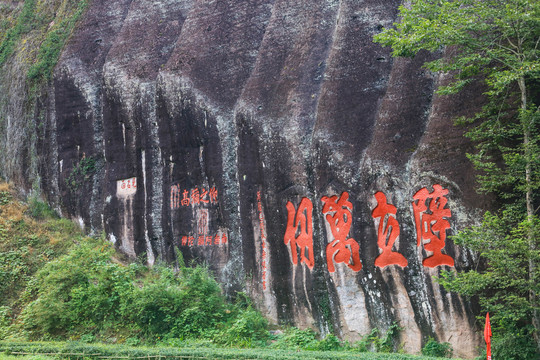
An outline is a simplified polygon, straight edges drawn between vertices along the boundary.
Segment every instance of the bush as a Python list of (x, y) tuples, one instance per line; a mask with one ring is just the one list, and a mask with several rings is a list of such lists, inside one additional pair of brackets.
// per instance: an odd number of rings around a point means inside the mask
[(269, 337), (268, 328), (268, 321), (258, 312), (249, 307), (248, 309), (241, 311), (226, 329), (222, 332), (217, 333), (214, 339), (217, 343), (228, 345), (233, 345), (247, 347), (258, 344), (262, 345), (266, 345), (266, 341)]
[(492, 354), (494, 359), (517, 360), (528, 360), (539, 359), (540, 355), (537, 350), (533, 338), (532, 327), (522, 326), (524, 327), (518, 328), (509, 326), (503, 331), (500, 329), (495, 329), (492, 340)]
[(11, 309), (7, 306), (0, 306), (0, 340), (4, 339), (8, 334), (10, 329), (11, 319)]
[(291, 349), (289, 348), (304, 349), (313, 348), (317, 341), (316, 334), (313, 330), (309, 329), (301, 330), (295, 327), (290, 327), (292, 328), (286, 330), (284, 334), (277, 338), (277, 339), (272, 345), (272, 347), (280, 349)]
[(59, 218), (58, 214), (46, 203), (41, 201), (38, 197), (34, 196), (29, 199), (27, 213), (32, 217), (38, 220), (51, 219), (55, 219)]
[(342, 343), (341, 342), (336, 336), (332, 334), (328, 334), (326, 337), (315, 344), (314, 349), (320, 351), (334, 351), (338, 350), (342, 347)]
[(427, 356), (440, 357), (452, 357), (453, 350), (450, 344), (446, 342), (444, 343), (440, 343), (433, 339), (434, 338), (429, 338), (428, 341), (422, 349), (422, 354)]
[(123, 265), (113, 261), (114, 250), (108, 242), (94, 239), (83, 242), (66, 255), (46, 265), (37, 275), (37, 298), (24, 309), (22, 316), (23, 327), (36, 339), (61, 339), (69, 337), (87, 341), (91, 339), (101, 340), (113, 338), (114, 342), (137, 342), (135, 337), (147, 342), (153, 343), (167, 339), (213, 339), (225, 345), (247, 346), (267, 340), (267, 321), (250, 306), (227, 304), (218, 284), (206, 267), (182, 268), (178, 273), (168, 267), (157, 265), (150, 269), (138, 264)]
[(129, 267), (123, 267), (110, 261), (113, 251), (109, 245), (100, 240), (93, 240), (89, 239), (73, 249), (70, 253), (49, 263), (37, 273), (38, 285), (38, 298), (27, 306), (22, 315), (23, 327), (37, 337), (53, 337), (74, 334), (86, 333), (86, 328), (101, 326), (106, 326), (120, 317), (132, 285), (132, 275)]

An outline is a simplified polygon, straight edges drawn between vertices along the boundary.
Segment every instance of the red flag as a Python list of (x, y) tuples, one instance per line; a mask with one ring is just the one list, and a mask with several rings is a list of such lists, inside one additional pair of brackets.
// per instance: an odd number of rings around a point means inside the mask
[(492, 334), (490, 322), (489, 313), (487, 313), (484, 331), (484, 337), (487, 347), (487, 360), (491, 360), (491, 340)]

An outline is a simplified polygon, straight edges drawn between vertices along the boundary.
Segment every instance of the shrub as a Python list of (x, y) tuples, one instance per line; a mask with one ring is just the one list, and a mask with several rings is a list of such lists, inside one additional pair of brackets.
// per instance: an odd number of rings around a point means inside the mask
[(39, 337), (47, 335), (53, 337), (66, 334), (84, 332), (83, 328), (101, 325), (107, 325), (107, 319), (113, 321), (119, 317), (121, 310), (125, 308), (123, 302), (127, 300), (126, 296), (132, 287), (130, 269), (111, 262), (112, 250), (109, 245), (100, 240), (93, 240), (89, 239), (75, 248), (69, 253), (49, 263), (38, 272), (38, 298), (27, 306), (22, 315), (24, 328)]
[(356, 342), (352, 350), (359, 352), (366, 352), (372, 350), (379, 352), (392, 352), (394, 349), (394, 343), (396, 339), (398, 334), (402, 329), (397, 323), (393, 323), (389, 328), (386, 333), (381, 337), (380, 332), (377, 328), (373, 328), (370, 333), (364, 336), (361, 340)]
[(342, 343), (341, 342), (336, 336), (332, 334), (328, 334), (325, 338), (316, 343), (314, 347), (314, 350), (323, 351), (334, 351), (338, 350), (342, 347)]
[(494, 329), (494, 335), (492, 339), (492, 354), (494, 359), (517, 360), (530, 360), (540, 358), (540, 355), (537, 350), (534, 342), (532, 327), (523, 326), (520, 329), (507, 324), (507, 326), (504, 330), (498, 329)]
[(56, 219), (60, 216), (46, 203), (40, 200), (37, 196), (34, 196), (29, 199), (27, 213), (32, 217), (38, 220), (51, 219)]
[(4, 339), (8, 334), (10, 329), (11, 319), (11, 311), (10, 307), (6, 306), (0, 306), (0, 340)]
[(216, 334), (217, 336), (213, 339), (218, 343), (228, 345), (233, 345), (247, 347), (258, 344), (265, 345), (269, 335), (268, 330), (268, 322), (259, 312), (254, 310), (250, 306), (248, 308), (239, 312), (239, 313), (223, 331)]
[(441, 357), (452, 357), (453, 350), (451, 346), (448, 342), (440, 343), (430, 337), (425, 345), (421, 350), (422, 354), (426, 356)]
[(313, 330), (309, 329), (301, 330), (295, 327), (291, 327), (285, 331), (285, 334), (281, 335), (271, 346), (280, 349), (287, 349), (291, 348), (300, 349), (304, 349), (313, 348), (317, 341), (317, 334)]
[(135, 337), (151, 343), (165, 339), (214, 339), (221, 344), (247, 346), (267, 340), (267, 321), (250, 306), (228, 304), (218, 285), (206, 267), (183, 268), (178, 272), (159, 264), (150, 269), (136, 263), (125, 266), (112, 260), (114, 249), (102, 239), (85, 240), (66, 255), (46, 265), (37, 275), (37, 298), (25, 308), (22, 317), (23, 328), (37, 339), (59, 339), (70, 337), (87, 341), (91, 338), (98, 340), (114, 337), (115, 341), (135, 343)]

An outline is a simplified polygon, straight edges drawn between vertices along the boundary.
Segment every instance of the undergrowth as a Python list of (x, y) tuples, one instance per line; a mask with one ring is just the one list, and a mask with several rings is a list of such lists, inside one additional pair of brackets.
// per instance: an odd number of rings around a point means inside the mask
[(23, 343), (19, 342), (0, 342), (0, 353), (13, 354), (17, 353), (38, 354), (58, 354), (54, 357), (61, 359), (83, 359), (87, 360), (96, 359), (142, 359), (159, 358), (163, 360), (168, 359), (207, 359), (211, 360), (220, 359), (241, 359), (252, 360), (256, 359), (281, 360), (303, 359), (338, 360), (434, 360), (438, 358), (395, 353), (358, 353), (346, 351), (306, 351), (302, 350), (256, 349), (213, 348), (187, 342), (187, 346), (170, 346), (134, 347), (123, 345), (97, 344), (86, 344), (79, 342), (64, 342), (60, 343), (42, 342)]
[(302, 330), (292, 327), (279, 331), (270, 332), (268, 322), (252, 305), (248, 295), (239, 292), (230, 302), (223, 296), (221, 288), (207, 268), (199, 265), (185, 266), (183, 260), (179, 260), (180, 268), (175, 270), (161, 263), (149, 268), (140, 261), (127, 263), (104, 238), (86, 237), (73, 222), (62, 218), (37, 197), (30, 197), (26, 203), (19, 201), (6, 184), (0, 184), (0, 340), (8, 340), (7, 349), (14, 344), (13, 340), (38, 341), (75, 341), (83, 347), (88, 343), (106, 343), (127, 346), (152, 345), (210, 349), (227, 347), (246, 348), (265, 348), (268, 354), (276, 354), (283, 350), (308, 351), (314, 353), (339, 351), (354, 354), (365, 352), (390, 352), (398, 349), (397, 338), (400, 327), (394, 323), (384, 334), (375, 329), (356, 344), (346, 343), (330, 333), (321, 339), (313, 330)]
[[(23, 35), (26, 34), (33, 29), (35, 22), (35, 9), (37, 0), (26, 0), (20, 13), (13, 27), (7, 29), (0, 43), (0, 66), (2, 66), (13, 53), (17, 44)], [(7, 23), (3, 26), (7, 27)]]

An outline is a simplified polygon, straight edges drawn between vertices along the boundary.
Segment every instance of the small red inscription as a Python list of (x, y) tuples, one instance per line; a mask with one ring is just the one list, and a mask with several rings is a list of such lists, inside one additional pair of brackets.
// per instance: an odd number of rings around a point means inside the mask
[[(218, 193), (217, 188), (213, 187), (209, 189), (196, 187), (191, 189), (181, 189), (179, 185), (175, 184), (176, 185), (171, 185), (170, 192), (170, 209), (177, 209), (181, 207), (195, 206), (199, 206), (202, 204), (216, 204), (218, 201)], [(131, 184), (135, 188), (137, 184)]]
[[(314, 266), (313, 237), (312, 215), (313, 203), (307, 198), (303, 198), (300, 203), (296, 212), (294, 205), (289, 201), (286, 205), (288, 213), (287, 227), (284, 237), (284, 243), (290, 246), (293, 265), (297, 265), (298, 262), (297, 247), (300, 248), (300, 262), (304, 262), (311, 270)], [(296, 235), (298, 231), (298, 236)]]
[(322, 212), (327, 216), (325, 218), (330, 227), (334, 240), (328, 244), (326, 249), (327, 265), (330, 273), (335, 271), (334, 262), (339, 263), (346, 263), (353, 271), (357, 271), (361, 270), (362, 266), (359, 255), (359, 244), (352, 238), (347, 238), (352, 224), (352, 213), (353, 207), (352, 203), (348, 201), (349, 196), (348, 192), (343, 192), (340, 197), (336, 196), (327, 197), (325, 196), (321, 199), (324, 205)]
[(225, 245), (228, 241), (227, 234), (224, 232), (215, 234), (214, 236), (210, 235), (203, 235), (193, 236), (183, 235), (179, 238), (181, 238), (181, 246), (185, 246), (192, 247), (196, 246), (201, 247), (220, 245)]
[(398, 265), (402, 267), (406, 267), (408, 262), (403, 255), (391, 250), (400, 233), (399, 224), (396, 218), (397, 211), (396, 207), (388, 203), (385, 194), (381, 192), (378, 192), (374, 195), (377, 201), (377, 206), (372, 212), (372, 217), (375, 219), (379, 218), (378, 233), (378, 238), (377, 243), (382, 252), (375, 260), (375, 266), (383, 268), (389, 265)]
[(448, 199), (445, 197), (448, 193), (448, 189), (443, 189), (441, 185), (435, 184), (431, 193), (424, 187), (414, 195), (412, 204), (416, 228), (417, 238), (417, 246), (423, 245), (426, 251), (432, 252), (432, 255), (427, 257), (423, 260), (423, 265), (431, 268), (442, 265), (454, 266), (454, 259), (450, 256), (442, 253), (441, 251), (445, 246), (446, 234), (446, 230), (450, 228), (450, 223), (446, 219), (451, 217), (451, 210), (446, 207)]
[(181, 205), (184, 206), (189, 206), (190, 204), (190, 200), (188, 196), (189, 192), (186, 190), (184, 190), (182, 194), (183, 194), (183, 197), (181, 201)]

